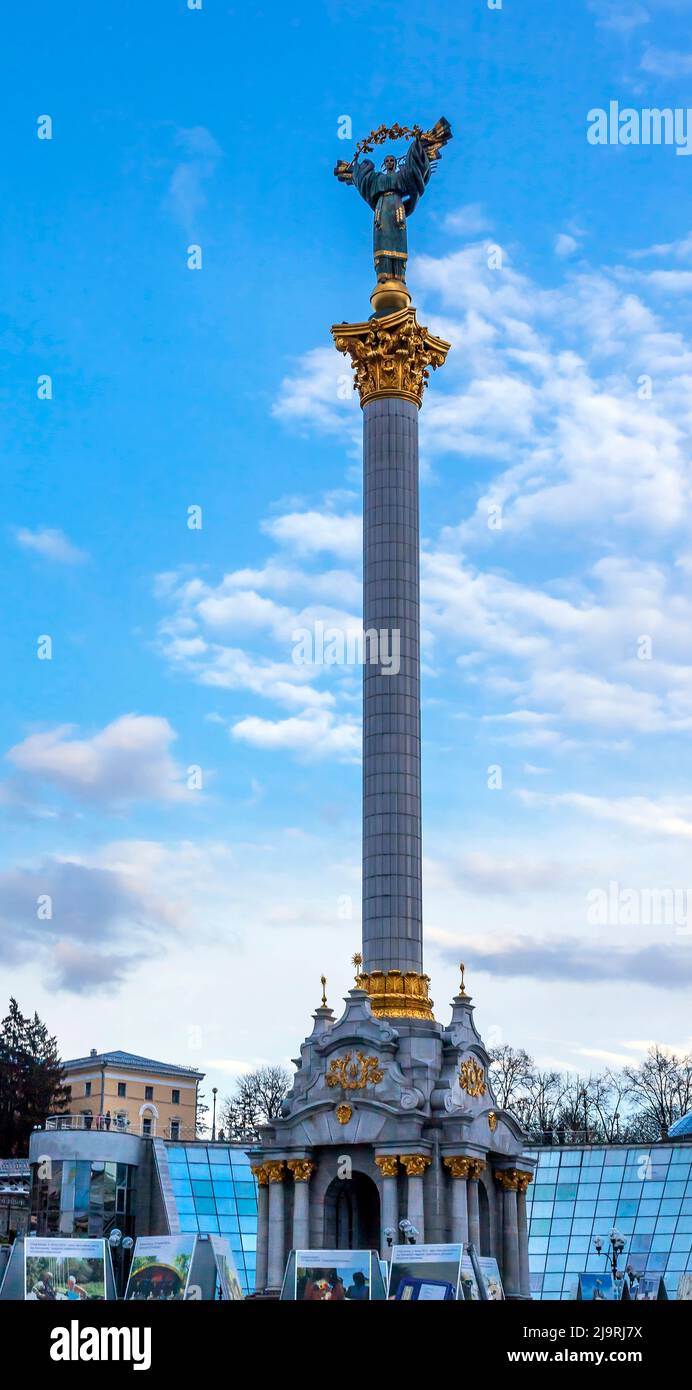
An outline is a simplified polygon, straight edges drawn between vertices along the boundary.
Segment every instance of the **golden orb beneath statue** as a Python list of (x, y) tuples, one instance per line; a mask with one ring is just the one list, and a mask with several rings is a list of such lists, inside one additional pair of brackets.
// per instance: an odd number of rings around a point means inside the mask
[(408, 308), (411, 303), (411, 295), (404, 281), (393, 278), (384, 278), (378, 281), (370, 296), (370, 301), (375, 313), (386, 311), (390, 313), (403, 309)]

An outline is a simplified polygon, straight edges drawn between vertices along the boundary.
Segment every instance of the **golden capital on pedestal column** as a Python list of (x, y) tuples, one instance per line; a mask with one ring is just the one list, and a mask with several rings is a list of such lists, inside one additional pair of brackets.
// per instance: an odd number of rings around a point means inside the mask
[(333, 325), (331, 330), (337, 350), (350, 356), (355, 372), (354, 389), (358, 390), (362, 407), (375, 398), (397, 397), (412, 401), (420, 408), (430, 369), (437, 369), (444, 364), (450, 345), (417, 323), (415, 307), (407, 307), (381, 318), (374, 318), (362, 323)]
[(524, 1171), (518, 1170), (517, 1175), (517, 1189), (520, 1194), (525, 1194), (530, 1184), (533, 1180), (533, 1172)]
[(464, 1156), (444, 1156), (444, 1164), (449, 1170), (453, 1178), (468, 1178), (472, 1160)]
[(308, 1182), (316, 1168), (316, 1163), (311, 1160), (288, 1160), (287, 1167), (291, 1171), (296, 1182)]
[(495, 1181), (506, 1191), (517, 1191), (519, 1184), (520, 1173), (515, 1169), (499, 1169), (494, 1171)]
[(426, 1168), (431, 1164), (431, 1159), (428, 1155), (412, 1154), (400, 1155), (400, 1160), (405, 1170), (408, 1177), (419, 1177), (424, 1175)]
[(266, 1169), (264, 1165), (251, 1165), (251, 1171), (257, 1182), (260, 1187), (268, 1186), (268, 1177)]
[(379, 1156), (375, 1155), (375, 1162), (379, 1169), (383, 1177), (396, 1177), (398, 1173), (398, 1160), (397, 1156)]
[(264, 1166), (270, 1183), (274, 1183), (283, 1182), (285, 1175), (285, 1168), (283, 1160), (274, 1160), (272, 1161), (267, 1161)]
[(478, 1181), (486, 1166), (485, 1161), (478, 1159), (471, 1159), (469, 1162), (469, 1169), (468, 1176), (470, 1181)]

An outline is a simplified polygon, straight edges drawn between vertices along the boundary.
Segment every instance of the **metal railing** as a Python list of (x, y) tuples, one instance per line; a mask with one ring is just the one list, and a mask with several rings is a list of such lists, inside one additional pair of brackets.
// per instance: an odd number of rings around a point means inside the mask
[(42, 1125), (35, 1127), (50, 1132), (73, 1131), (102, 1132), (132, 1134), (144, 1138), (154, 1138), (159, 1137), (175, 1141), (194, 1142), (198, 1137), (194, 1130), (187, 1126), (179, 1125), (176, 1130), (174, 1122), (169, 1122), (158, 1134), (155, 1120), (151, 1121), (148, 1128), (144, 1119), (134, 1124), (126, 1114), (109, 1116), (80, 1112), (49, 1115)]

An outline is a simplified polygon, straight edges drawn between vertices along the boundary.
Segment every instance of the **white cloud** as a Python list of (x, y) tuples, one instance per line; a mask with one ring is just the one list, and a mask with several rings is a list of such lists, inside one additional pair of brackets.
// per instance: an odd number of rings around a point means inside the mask
[(473, 237), (488, 231), (492, 223), (482, 204), (476, 202), (468, 204), (446, 215), (443, 220), (443, 229), (448, 232)]
[(166, 197), (167, 205), (175, 218), (190, 236), (196, 231), (200, 214), (207, 201), (206, 186), (213, 175), (223, 154), (221, 147), (209, 131), (203, 125), (189, 128), (181, 128), (176, 132), (174, 143), (183, 156), (175, 165), (170, 178)]
[(60, 529), (54, 528), (40, 527), (33, 531), (26, 528), (19, 528), (16, 532), (17, 543), (24, 549), (31, 551), (46, 559), (70, 565), (82, 564), (88, 557), (86, 552), (74, 546)]
[(358, 559), (362, 545), (362, 518), (355, 514), (339, 515), (335, 513), (313, 509), (305, 511), (286, 513), (263, 523), (262, 529), (276, 541), (292, 550), (299, 556), (309, 556), (325, 552), (332, 553), (344, 559)]
[(686, 53), (675, 50), (666, 50), (653, 46), (648, 46), (643, 53), (640, 64), (641, 70), (648, 74), (673, 79), (680, 77), (685, 77), (692, 73), (692, 53)]
[(572, 235), (562, 232), (557, 235), (555, 242), (555, 253), (559, 258), (566, 259), (572, 256), (578, 248), (579, 244), (578, 240)]
[(273, 751), (282, 750), (294, 753), (307, 761), (316, 761), (332, 757), (344, 762), (356, 763), (360, 760), (361, 738), (359, 722), (354, 717), (339, 718), (330, 711), (307, 711), (300, 716), (274, 721), (250, 715), (234, 724), (232, 734), (234, 738), (258, 748)]
[(75, 737), (74, 726), (64, 725), (30, 735), (5, 754), (20, 778), (20, 788), (48, 784), (81, 800), (125, 805), (137, 801), (178, 801), (187, 795), (181, 783), (181, 772), (170, 757), (169, 746), (177, 736), (167, 720), (159, 717), (130, 714), (121, 717), (89, 737)]

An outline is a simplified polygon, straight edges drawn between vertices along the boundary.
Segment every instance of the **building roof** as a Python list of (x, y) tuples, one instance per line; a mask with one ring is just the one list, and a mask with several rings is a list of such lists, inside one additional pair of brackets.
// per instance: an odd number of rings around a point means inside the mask
[(139, 1071), (159, 1073), (174, 1076), (184, 1076), (198, 1081), (204, 1079), (204, 1074), (191, 1067), (162, 1062), (120, 1050), (98, 1053), (94, 1048), (88, 1056), (64, 1061), (63, 1066), (64, 1071), (81, 1070), (88, 1066), (110, 1066)]
[(669, 1137), (674, 1138), (688, 1138), (692, 1139), (692, 1111), (683, 1116), (672, 1125), (669, 1130)]

